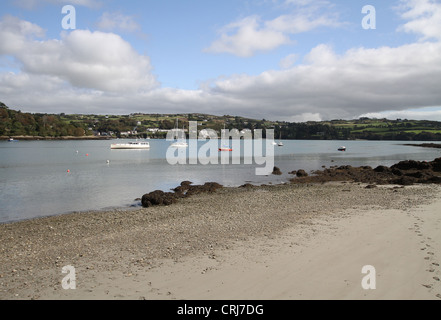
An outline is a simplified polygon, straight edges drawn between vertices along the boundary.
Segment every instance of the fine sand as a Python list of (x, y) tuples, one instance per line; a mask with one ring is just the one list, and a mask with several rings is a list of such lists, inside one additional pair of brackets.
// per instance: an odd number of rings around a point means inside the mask
[[(441, 299), (441, 187), (434, 185), (418, 185), (402, 187), (388, 185), (369, 188), (362, 184), (348, 183), (328, 183), (309, 185), (288, 185), (242, 188), (224, 188), (212, 194), (199, 194), (167, 207), (155, 207), (122, 211), (77, 213), (9, 224), (0, 225), (0, 299), (162, 299), (200, 299), (204, 300), (243, 299), (263, 300), (276, 299)], [(62, 286), (63, 275), (62, 268), (69, 265), (75, 267), (76, 289), (65, 290)], [(364, 289), (361, 282), (369, 276), (371, 285), (375, 283), (376, 289)], [(362, 273), (362, 267), (369, 265), (376, 269), (366, 273)]]

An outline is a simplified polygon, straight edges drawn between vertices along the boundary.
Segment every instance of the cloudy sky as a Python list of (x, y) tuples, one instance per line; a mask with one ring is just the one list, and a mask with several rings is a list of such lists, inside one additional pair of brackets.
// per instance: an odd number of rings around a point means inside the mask
[[(150, 113), (186, 113), (197, 112), (221, 115), (227, 114), (275, 120), (295, 121), (341, 119), (351, 119), (359, 116), (441, 120), (441, 0), (182, 0), (2, 0), (0, 6), (0, 100), (12, 108), (28, 112), (126, 114), (137, 112)], [(76, 11), (62, 9), (69, 4)]]

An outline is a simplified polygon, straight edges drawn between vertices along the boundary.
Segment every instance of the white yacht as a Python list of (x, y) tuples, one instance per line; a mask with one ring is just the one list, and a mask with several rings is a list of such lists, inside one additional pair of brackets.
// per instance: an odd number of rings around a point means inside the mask
[(150, 149), (150, 145), (149, 142), (127, 142), (129, 143), (125, 143), (111, 144), (111, 149)]

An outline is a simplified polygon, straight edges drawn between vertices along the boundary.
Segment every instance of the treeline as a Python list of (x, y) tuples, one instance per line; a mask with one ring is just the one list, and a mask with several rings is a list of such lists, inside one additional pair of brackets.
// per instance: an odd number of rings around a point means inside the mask
[(407, 132), (398, 128), (389, 132), (379, 132), (379, 133), (367, 130), (365, 131), (354, 131), (353, 128), (334, 126), (328, 124), (312, 123), (291, 123), (281, 128), (276, 128), (275, 137), (279, 137), (277, 132), (281, 132), (282, 138), (288, 140), (292, 139), (299, 140), (354, 140), (358, 139), (363, 140), (415, 141), (441, 141), (441, 133), (437, 132), (423, 131), (418, 133), (412, 132)]
[[(21, 136), (62, 137), (71, 136), (75, 137), (96, 136), (120, 137), (124, 136), (145, 138), (148, 136), (160, 138), (164, 138), (166, 134), (162, 130), (168, 130), (175, 127), (175, 120), (179, 118), (179, 127), (188, 129), (188, 121), (198, 121), (198, 130), (209, 128), (219, 132), (224, 126), (228, 129), (248, 130), (260, 129), (274, 129), (275, 139), (296, 140), (352, 140), (356, 139), (371, 140), (431, 141), (441, 141), (441, 122), (434, 121), (388, 120), (384, 119), (376, 120), (364, 118), (353, 120), (337, 120), (318, 122), (294, 123), (251, 119), (235, 116), (217, 116), (198, 114), (164, 115), (146, 115), (142, 114), (105, 116), (101, 115), (77, 115), (32, 113), (26, 113), (9, 109), (6, 105), (0, 102), (0, 136)], [(147, 133), (150, 128), (158, 129), (157, 133)]]
[(441, 133), (436, 132), (436, 133), (425, 131), (418, 133), (408, 132), (402, 131), (400, 132), (394, 132), (381, 134), (377, 134), (372, 132), (368, 132), (354, 133), (350, 135), (351, 140), (352, 139), (377, 140), (385, 140), (408, 141), (441, 141)]
[(39, 114), (23, 113), (20, 111), (11, 110), (2, 103), (0, 103), (0, 136), (40, 136), (45, 137), (50, 136), (54, 137), (69, 136), (81, 137), (85, 135), (86, 133), (84, 126), (77, 124), (73, 124), (62, 121), (59, 115)]

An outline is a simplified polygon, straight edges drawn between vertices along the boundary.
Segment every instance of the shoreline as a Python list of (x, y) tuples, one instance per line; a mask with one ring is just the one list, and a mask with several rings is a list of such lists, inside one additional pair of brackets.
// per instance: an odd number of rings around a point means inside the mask
[(46, 141), (60, 141), (67, 140), (65, 141), (76, 140), (80, 140), (78, 141), (85, 140), (85, 141), (92, 140), (111, 140), (114, 138), (106, 137), (88, 136), (78, 137), (72, 136), (54, 137), (32, 136), (0, 136), (0, 140), (7, 141), (11, 138), (18, 141), (41, 141), (39, 140)]
[[(351, 297), (353, 292), (365, 294), (357, 281), (355, 287), (339, 296), (329, 288), (322, 289), (320, 294), (314, 294), (314, 277), (331, 276), (315, 265), (315, 274), (308, 274), (312, 283), (284, 271), (283, 265), (289, 262), (295, 269), (322, 255), (335, 263), (331, 250), (327, 256), (325, 244), (334, 241), (344, 248), (346, 243), (358, 243), (362, 252), (371, 246), (379, 246), (377, 254), (385, 259), (388, 254), (395, 254), (400, 241), (412, 238), (412, 246), (420, 246), (416, 225), (423, 225), (416, 213), (419, 206), (429, 206), (441, 199), (441, 187), (437, 185), (394, 186), (388, 185), (366, 189), (366, 184), (343, 182), (329, 182), (321, 184), (291, 184), (244, 188), (224, 188), (212, 193), (198, 194), (169, 206), (159, 206), (129, 210), (116, 210), (105, 212), (83, 212), (0, 225), (0, 299), (151, 299), (310, 299), (344, 298)], [(436, 233), (430, 241), (432, 255), (427, 261), (418, 255), (425, 253), (420, 247), (414, 253), (422, 262), (416, 266), (419, 277), (411, 283), (417, 290), (407, 296), (396, 291), (397, 298), (436, 299), (441, 292), (439, 281), (426, 282), (432, 277), (440, 277), (441, 270), (435, 266), (432, 273), (425, 272), (426, 262), (440, 263), (441, 251), (436, 246)], [(62, 290), (62, 268), (68, 265), (75, 266), (77, 275), (77, 290)], [(374, 244), (360, 243), (359, 235), (380, 232), (368, 229), (367, 222), (382, 228), (381, 242)], [(425, 225), (439, 228), (441, 218), (436, 212), (422, 218)], [(386, 246), (394, 235), (399, 237), (393, 248)], [(358, 256), (355, 252), (339, 253), (348, 258)], [(401, 263), (414, 264), (413, 255)], [(360, 267), (353, 271), (361, 281)], [(289, 281), (297, 284), (287, 289)], [(376, 263), (381, 267), (387, 260)], [(355, 298), (372, 298), (376, 295)], [(385, 273), (379, 272), (384, 279)]]

